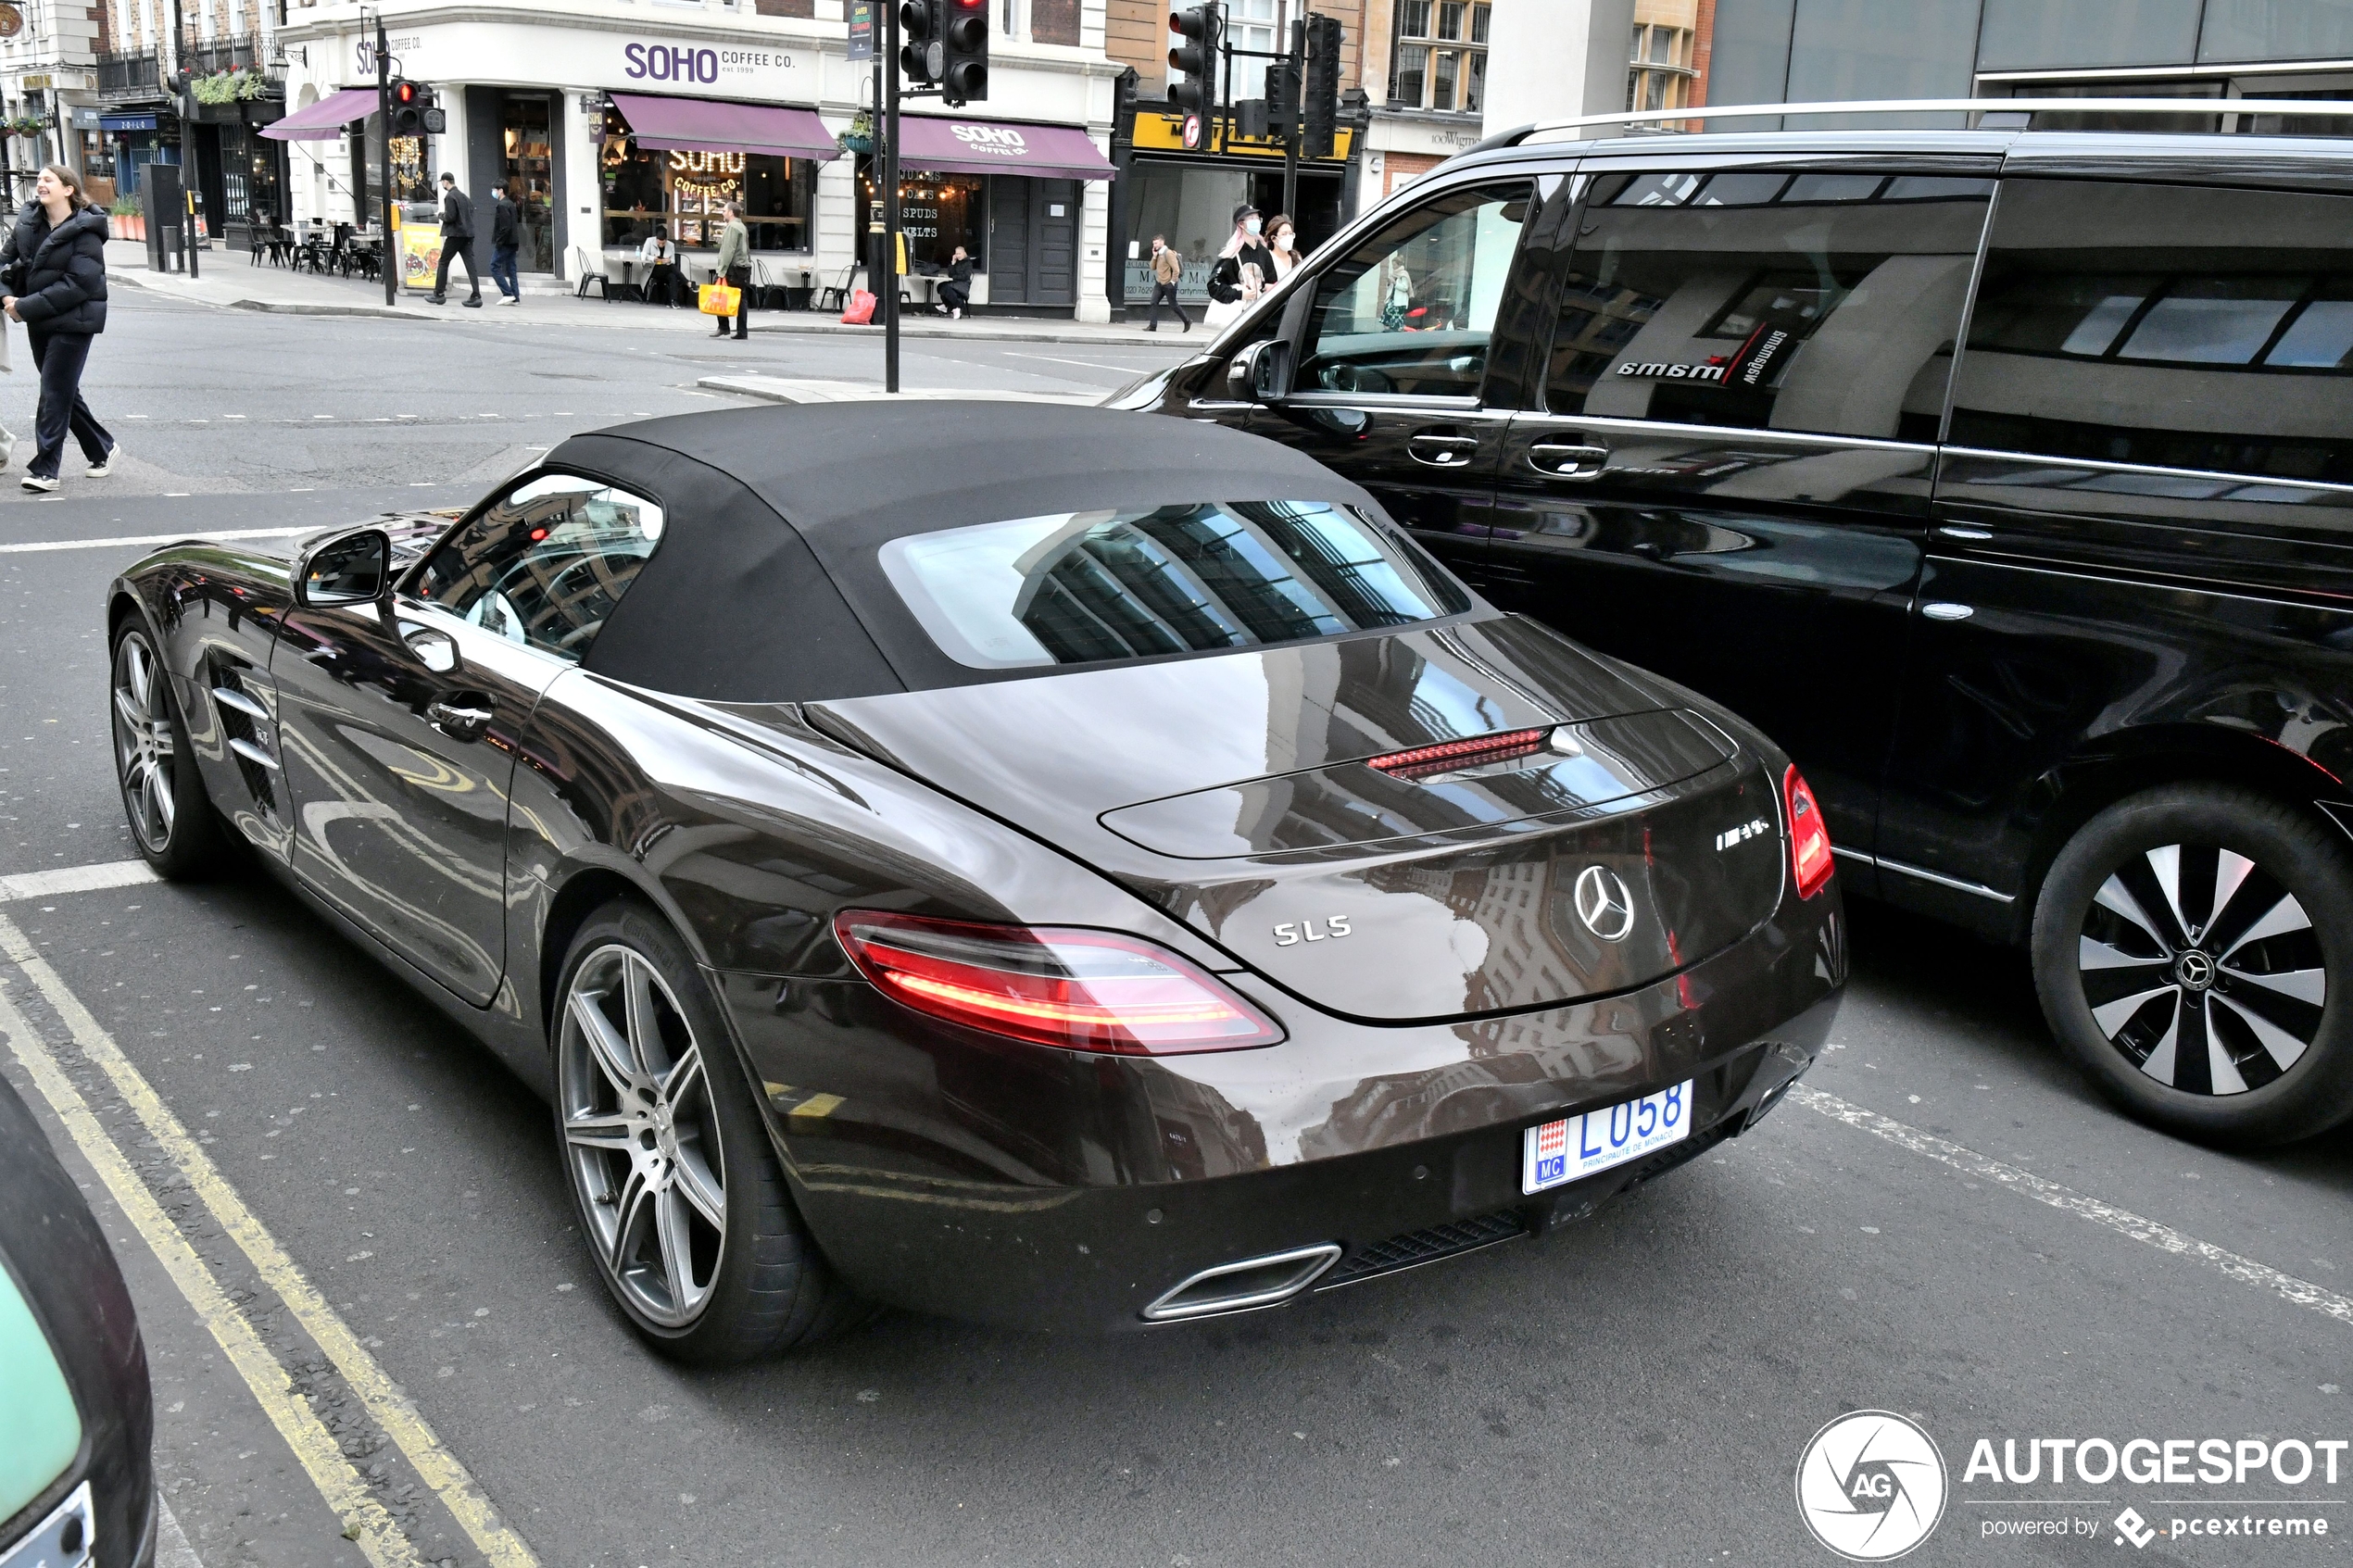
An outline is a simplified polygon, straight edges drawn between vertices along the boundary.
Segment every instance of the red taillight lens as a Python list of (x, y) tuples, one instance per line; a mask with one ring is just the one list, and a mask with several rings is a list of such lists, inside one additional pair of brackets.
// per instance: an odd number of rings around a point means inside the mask
[(1552, 733), (1549, 727), (1504, 732), (1413, 748), (1368, 759), (1365, 765), (1396, 777), (1411, 779), (1529, 755), (1544, 748)]
[(1830, 882), (1833, 868), (1832, 846), (1816, 798), (1793, 764), (1787, 770), (1782, 785), (1793, 876), (1800, 898), (1810, 898)]
[(1035, 1044), (1096, 1053), (1156, 1055), (1252, 1047), (1281, 1041), (1280, 1028), (1219, 982), (1173, 953), (1134, 937), (1078, 929), (1038, 928), (939, 920), (878, 911), (852, 910), (837, 915), (834, 931), (855, 965), (886, 995), (920, 1013)]

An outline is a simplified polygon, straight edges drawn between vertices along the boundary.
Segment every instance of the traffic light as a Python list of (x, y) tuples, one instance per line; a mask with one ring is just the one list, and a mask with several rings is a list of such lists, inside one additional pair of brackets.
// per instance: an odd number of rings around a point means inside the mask
[(1304, 132), (1302, 156), (1312, 158), (1329, 158), (1335, 155), (1343, 32), (1340, 18), (1317, 13), (1308, 18), (1307, 54), (1304, 82)]
[(943, 24), (944, 63), (940, 80), (945, 103), (954, 106), (988, 99), (990, 37), (989, 0), (938, 0)]
[(1298, 129), (1300, 107), (1300, 81), (1297, 67), (1288, 61), (1277, 61), (1267, 64), (1265, 80), (1265, 97), (1270, 131), (1276, 137), (1288, 140)]
[(1216, 69), (1222, 19), (1219, 6), (1204, 3), (1171, 12), (1170, 30), (1183, 40), (1168, 52), (1168, 67), (1178, 76), (1167, 87), (1170, 100), (1188, 111), (1205, 115), (1216, 106)]
[(389, 89), (390, 115), (389, 133), (396, 137), (416, 137), (424, 133), (424, 112), (426, 106), (423, 91), (419, 84), (405, 79), (391, 82)]
[(899, 14), (902, 42), (900, 59), (900, 69), (911, 82), (920, 85), (937, 84), (944, 79), (945, 44), (943, 41), (939, 0), (905, 0)]

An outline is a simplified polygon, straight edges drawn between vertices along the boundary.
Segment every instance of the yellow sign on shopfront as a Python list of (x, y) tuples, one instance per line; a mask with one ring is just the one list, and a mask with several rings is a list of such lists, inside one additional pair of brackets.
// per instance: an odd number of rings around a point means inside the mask
[[(1251, 140), (1230, 135), (1230, 123), (1203, 123), (1201, 146), (1188, 148), (1184, 137), (1184, 114), (1137, 114), (1133, 144), (1138, 151), (1197, 152), (1281, 160), (1285, 153), (1280, 140)], [(1329, 159), (1302, 159), (1309, 167), (1346, 161), (1352, 150), (1354, 132), (1347, 127), (1335, 132), (1334, 157)]]

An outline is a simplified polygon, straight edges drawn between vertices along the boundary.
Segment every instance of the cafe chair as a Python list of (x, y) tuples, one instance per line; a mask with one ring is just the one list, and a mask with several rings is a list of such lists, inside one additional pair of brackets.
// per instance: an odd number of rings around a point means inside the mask
[(613, 296), (610, 282), (600, 262), (583, 245), (575, 245), (570, 247), (573, 270), (578, 280), (574, 298), (585, 298), (587, 288), (592, 282), (598, 287), (600, 298), (610, 302)]

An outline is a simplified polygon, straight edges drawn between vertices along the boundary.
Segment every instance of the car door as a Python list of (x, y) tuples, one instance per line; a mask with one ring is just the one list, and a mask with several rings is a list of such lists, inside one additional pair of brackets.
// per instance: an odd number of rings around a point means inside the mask
[[(1492, 599), (1721, 701), (1776, 738), (1804, 769), (1843, 850), (1870, 852), (1882, 769), (1892, 738), (1909, 604), (1927, 533), (1935, 445), (1955, 336), (1992, 189), (1990, 158), (1681, 161), (1664, 154), (1587, 161), (1540, 392), (1511, 420), (1498, 470), (1488, 592)], [(1851, 865), (1868, 890), (1869, 860)]]
[[(1528, 307), (1543, 296), (1545, 268), (1528, 239), (1542, 217), (1538, 180), (1518, 175), (1450, 188), (1413, 205), (1317, 267), (1283, 316), (1294, 369), (1289, 395), (1246, 408), (1245, 429), (1294, 446), (1363, 486), (1438, 557), (1476, 583), (1483, 566), (1493, 472), (1514, 405), (1494, 400), (1491, 389), (1525, 384), (1510, 345), (1524, 345), (1541, 316)], [(1564, 178), (1554, 174), (1541, 184), (1557, 189)]]
[(2353, 682), (2353, 195), (2222, 186), (2207, 170), (2158, 165), (2098, 180), (2038, 175), (2032, 156), (2016, 156), (2004, 181), (1959, 369), (1880, 844), (1891, 898), (2007, 935), (2020, 928), (2039, 834), (2071, 767), (2148, 768), (2134, 756), (2246, 736), (2248, 751), (2309, 752), (2341, 719)]
[(522, 733), (541, 694), (575, 663), (661, 535), (660, 506), (592, 478), (545, 472), (518, 483), (451, 531), (394, 595), (367, 602), (295, 609), (271, 671), (279, 687), (283, 768), (296, 815), (291, 868), (311, 889), (433, 978), (478, 1007), (493, 1000), (505, 969), (505, 852), (509, 792)]

